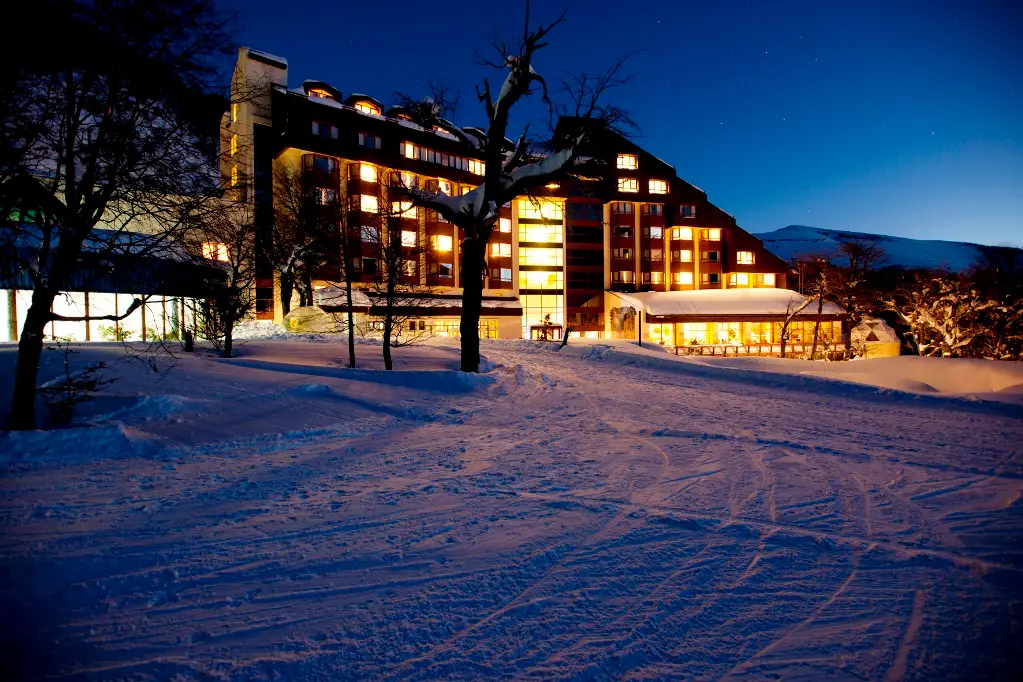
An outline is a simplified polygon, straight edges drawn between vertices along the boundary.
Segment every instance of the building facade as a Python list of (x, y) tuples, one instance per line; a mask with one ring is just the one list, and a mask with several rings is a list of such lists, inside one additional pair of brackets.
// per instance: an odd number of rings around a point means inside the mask
[[(480, 330), (483, 337), (533, 337), (566, 331), (595, 338), (618, 335), (611, 313), (616, 293), (658, 293), (758, 288), (786, 289), (788, 266), (708, 199), (705, 192), (680, 178), (673, 167), (624, 137), (612, 135), (600, 143), (600, 176), (540, 187), (500, 208), (499, 222), (488, 250), (484, 297), (498, 303), (485, 308)], [(383, 241), (396, 234), (418, 255), (403, 273), (403, 280), (424, 286), (438, 299), (456, 298), (460, 291), (459, 247), (462, 235), (436, 212), (410, 206), (395, 184), (412, 184), (457, 196), (481, 183), (485, 169), (478, 139), (483, 130), (440, 125), (429, 131), (417, 125), (398, 107), (386, 108), (372, 96), (344, 93), (326, 82), (306, 81), (299, 87), (289, 87), (287, 60), (242, 47), (234, 76), (234, 98), (223, 120), (225, 155), (223, 172), (239, 201), (251, 202), (257, 214), (275, 210), (275, 170), (283, 165), (300, 173), (304, 191), (313, 194), (326, 211), (342, 212), (357, 288), (370, 286), (380, 278)], [(282, 319), (273, 266), (264, 258), (258, 265), (256, 316), (262, 319)], [(427, 316), (431, 324), (457, 334), (457, 315), (441, 306)], [(319, 272), (313, 284), (319, 291), (336, 283), (339, 272)]]

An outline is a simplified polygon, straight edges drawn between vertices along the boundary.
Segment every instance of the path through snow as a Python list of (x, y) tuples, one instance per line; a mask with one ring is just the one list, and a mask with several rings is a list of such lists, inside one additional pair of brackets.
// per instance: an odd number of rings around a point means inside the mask
[[(533, 677), (548, 678), (815, 678), (866, 679), (1009, 678), (1023, 636), (1023, 470), (1018, 453), (1023, 431), (1019, 406), (909, 396), (856, 386), (680, 363), (674, 372), (648, 366), (597, 346), (560, 353), (524, 343), (495, 343), (484, 348), (495, 369), (481, 378), (440, 370), (456, 362), (453, 348), (401, 349), (407, 373), (339, 369), (331, 343), (251, 342), (235, 362), (186, 358), (161, 382), (128, 368), (113, 389), (125, 396), (104, 427), (0, 439), (0, 515), (5, 657), (23, 673), (70, 679), (80, 671), (115, 679), (388, 679)], [(74, 451), (76, 441), (108, 437), (112, 446)], [(149, 404), (130, 402), (131, 392), (150, 392)]]

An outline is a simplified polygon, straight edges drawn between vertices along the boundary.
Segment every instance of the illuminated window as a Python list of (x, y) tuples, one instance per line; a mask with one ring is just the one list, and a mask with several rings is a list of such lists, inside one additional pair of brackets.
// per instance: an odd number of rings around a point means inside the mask
[(359, 135), (359, 145), (366, 148), (381, 150), (381, 137), (371, 134), (360, 132)]
[(657, 239), (661, 239), (663, 236), (663, 228), (658, 226), (654, 226), (650, 227), (646, 227), (642, 228), (642, 235), (644, 238)]
[(354, 109), (363, 113), (377, 116), (381, 114), (381, 109), (375, 105), (367, 101), (359, 101), (354, 103)]
[(362, 163), (359, 167), (359, 174), (360, 180), (368, 182), (377, 182), (378, 177), (377, 168), (373, 165)]
[(511, 268), (493, 268), (491, 271), (491, 278), (503, 282), (511, 282), (512, 274)]
[(232, 134), (230, 140), (230, 154), (233, 156), (237, 154), (238, 148), (238, 138), (237, 134)]
[(503, 233), (510, 233), (512, 226), (512, 221), (507, 218), (499, 218), (499, 231)]
[(644, 250), (643, 255), (644, 259), (655, 261), (663, 261), (663, 249), (652, 249)]
[(519, 266), (563, 266), (564, 250), (560, 248), (547, 248), (523, 247), (519, 249)]
[(754, 253), (751, 251), (738, 251), (736, 254), (736, 260), (737, 264), (744, 265), (750, 265), (754, 264)]
[(485, 175), (485, 163), (481, 161), (473, 159), (468, 159), (468, 168), (469, 172), (478, 175)]
[(673, 227), (671, 233), (672, 239), (677, 240), (691, 241), (693, 238), (693, 229), (686, 227)]
[(701, 262), (708, 262), (715, 263), (720, 261), (720, 251), (701, 251)]
[(633, 249), (627, 248), (616, 248), (612, 250), (612, 258), (617, 259), (632, 259), (634, 256)]
[(693, 285), (693, 272), (677, 272), (672, 274), (672, 280), (673, 284), (684, 285)]
[(412, 202), (408, 201), (394, 201), (391, 208), (392, 214), (398, 217), (411, 219), (416, 217), (416, 210)]
[(231, 122), (238, 122), (239, 118), (239, 105), (236, 103), (231, 103)]
[(438, 184), (439, 192), (446, 195), (451, 196), (453, 195), (453, 185), (449, 180), (439, 179)]
[(776, 275), (773, 273), (767, 273), (762, 275), (758, 275), (758, 280), (757, 282), (758, 286), (771, 287), (776, 287)]
[(239, 172), (237, 166), (233, 166), (231, 169), (231, 187), (238, 187), (239, 183)]
[(666, 181), (660, 180), (653, 180), (653, 179), (648, 182), (649, 192), (653, 194), (668, 194), (668, 185)]
[(229, 257), (227, 245), (219, 242), (204, 242), (201, 246), (203, 258), (210, 260), (216, 260), (224, 262), (229, 261)]
[(651, 273), (651, 284), (659, 284), (663, 283), (664, 279), (664, 273), (661, 271), (655, 271)]
[(431, 245), (434, 250), (444, 252), (448, 252), (452, 251), (453, 245), (453, 237), (446, 235), (433, 235), (431, 238)]
[(700, 232), (700, 237), (704, 240), (717, 241), (721, 241), (721, 230), (718, 228), (711, 228), (709, 229), (702, 229)]
[(418, 234), (414, 231), (403, 230), (401, 233), (401, 245), (404, 247), (409, 247), (411, 248), (417, 246), (418, 240)]
[(672, 262), (681, 262), (685, 263), (692, 262), (693, 258), (693, 254), (692, 250), (684, 249), (672, 250), (671, 257)]
[(612, 283), (620, 283), (627, 284), (635, 282), (635, 273), (630, 270), (628, 271), (613, 271), (611, 274)]
[(317, 136), (334, 139), (338, 139), (338, 130), (336, 126), (328, 123), (313, 121), (311, 125), (312, 127), (312, 134)]
[(470, 185), (462, 185), (460, 189), (460, 191), (461, 195), (465, 195), (472, 191), (475, 188)]
[(377, 197), (372, 195), (360, 195), (360, 210), (366, 212), (377, 213), (379, 210)]
[(679, 210), (679, 216), (682, 218), (694, 218), (696, 211), (696, 205), (680, 205)]
[(730, 287), (749, 287), (749, 275), (746, 273), (730, 273), (728, 276), (728, 283)]
[(631, 154), (617, 154), (617, 169), (628, 169), (633, 170), (638, 168), (638, 156)]
[(449, 277), (452, 275), (453, 267), (452, 263), (429, 263), (427, 267), (427, 274), (443, 277)]
[(309, 91), (309, 95), (310, 97), (327, 99), (334, 100), (334, 96), (329, 92), (323, 89), (311, 88)]
[(563, 230), (560, 224), (551, 225), (541, 224), (519, 223), (518, 230), (519, 242), (562, 243), (563, 237)]
[(563, 276), (563, 272), (525, 271), (520, 270), (519, 277), (519, 289), (534, 289), (538, 290), (543, 289), (562, 290), (564, 287)]
[(634, 178), (618, 178), (618, 191), (628, 193), (634, 193), (638, 192), (638, 179)]
[[(491, 253), (492, 257), (511, 257), (511, 243), (495, 243), (497, 242), (491, 244)], [(520, 262), (521, 260), (521, 249), (520, 251)]]
[(519, 218), (528, 219), (563, 220), (563, 203), (555, 201), (540, 199), (537, 200), (523, 199), (518, 201)]
[(402, 263), (402, 267), (403, 275), (407, 277), (415, 277), (417, 274), (417, 262), (414, 260), (403, 260)]
[(401, 171), (399, 175), (401, 185), (405, 187), (418, 187), (418, 178), (415, 174), (404, 171)]

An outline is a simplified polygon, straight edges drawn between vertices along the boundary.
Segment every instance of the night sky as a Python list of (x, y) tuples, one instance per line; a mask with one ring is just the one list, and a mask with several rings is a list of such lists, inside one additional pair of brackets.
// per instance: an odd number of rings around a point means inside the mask
[[(628, 62), (635, 79), (613, 94), (613, 102), (628, 108), (640, 127), (635, 141), (676, 167), (679, 176), (698, 186), (749, 231), (763, 232), (794, 224), (927, 238), (1023, 246), (1023, 3), (1008, 1), (833, 2), (829, 0), (712, 2), (578, 0), (533, 64), (547, 78), (566, 72), (602, 70), (627, 53), (641, 51)], [(362, 91), (390, 104), (396, 90), (420, 96), (431, 75), (462, 93), (455, 121), (466, 126), (483, 124), (473, 87), (489, 71), (474, 64), (475, 54), (488, 51), (487, 37), (513, 38), (522, 26), (522, 3), (387, 1), (280, 2), (232, 0), (224, 5), (241, 16), (240, 43), (287, 58), (292, 88), (309, 77), (327, 81), (347, 94)], [(565, 6), (562, 2), (534, 1), (534, 18), (550, 20)], [(524, 107), (513, 123), (519, 126), (542, 113), (538, 106)]]

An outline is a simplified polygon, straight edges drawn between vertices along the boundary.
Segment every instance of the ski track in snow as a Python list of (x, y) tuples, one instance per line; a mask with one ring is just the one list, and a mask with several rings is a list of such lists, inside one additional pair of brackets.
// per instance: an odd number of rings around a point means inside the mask
[[(699, 679), (917, 679), (1010, 677), (1023, 636), (1023, 472), (1016, 451), (1023, 435), (1020, 409), (957, 401), (917, 400), (903, 394), (850, 392), (845, 384), (746, 382), (724, 370), (688, 374), (570, 356), (523, 344), (489, 344), (483, 351), (497, 367), (481, 380), (386, 381), (327, 367), (282, 366), (284, 351), (262, 361), (182, 363), (167, 385), (209, 388), (195, 399), (155, 401), (162, 410), (133, 418), (131, 410), (112, 413), (144, 448), (115, 456), (0, 460), (0, 566), (8, 674), (49, 679), (271, 679), (426, 679), (430, 678)], [(412, 349), (401, 353), (444, 356), (448, 349)]]

